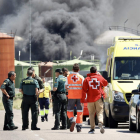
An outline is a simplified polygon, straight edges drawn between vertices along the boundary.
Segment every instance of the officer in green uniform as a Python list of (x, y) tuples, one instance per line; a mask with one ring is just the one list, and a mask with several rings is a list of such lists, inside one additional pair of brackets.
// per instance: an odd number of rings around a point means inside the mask
[(23, 79), (20, 85), (20, 90), (18, 91), (22, 92), (23, 95), (22, 110), (23, 115), (22, 113), (23, 121), (22, 130), (26, 130), (27, 129), (28, 121), (28, 116), (29, 108), (31, 108), (32, 117), (32, 121), (31, 128), (33, 130), (40, 130), (40, 128), (37, 128), (38, 115), (38, 106), (37, 97), (39, 93), (38, 90), (39, 86), (37, 80), (36, 80), (32, 78), (33, 72), (34, 71), (28, 70), (27, 72), (27, 76), (29, 76), (25, 79)]
[(42, 93), (44, 90), (44, 84), (41, 78), (35, 74), (35, 71), (33, 67), (29, 67), (31, 68), (28, 68), (28, 70), (32, 70), (33, 72), (32, 78), (33, 78), (38, 81), (39, 87), (39, 93)]
[(14, 81), (16, 77), (16, 73), (14, 71), (10, 71), (8, 74), (8, 78), (5, 80), (1, 86), (1, 89), (3, 93), (3, 97), (2, 99), (4, 107), (6, 113), (5, 114), (5, 118), (3, 130), (13, 130), (18, 128), (18, 127), (14, 125), (13, 120), (13, 98), (15, 95), (15, 90)]
[[(61, 74), (63, 74), (61, 69), (56, 69), (55, 73), (57, 78), (55, 81), (55, 82), (53, 90), (55, 92), (53, 98), (53, 105), (55, 117), (55, 124), (53, 128), (51, 129), (53, 130), (57, 130), (61, 129), (63, 130), (67, 129), (67, 118), (66, 111), (67, 105), (66, 107), (67, 102), (67, 99), (66, 95), (65, 86), (66, 78)], [(63, 127), (59, 128), (60, 126), (60, 113), (62, 113), (62, 126)]]
[[(44, 86), (43, 82), (41, 78), (35, 74), (35, 71), (33, 67), (29, 67), (31, 68), (28, 68), (28, 70), (32, 70), (33, 72), (32, 78), (33, 78), (38, 81), (39, 87), (39, 93), (43, 92), (44, 90)], [(21, 112), (23, 111), (22, 107), (23, 105), (23, 101), (21, 104)], [(29, 121), (28, 122), (28, 126), (27, 124), (26, 129), (28, 129)], [(39, 113), (39, 107), (38, 109), (38, 115)], [(22, 113), (22, 114), (23, 114), (24, 113)], [(23, 119), (23, 116), (22, 117)]]
[[(40, 93), (44, 92), (44, 88), (45, 89), (43, 81), (40, 77), (35, 74), (35, 71), (33, 67), (29, 67), (31, 68), (28, 68), (28, 70), (32, 70), (33, 72), (32, 78), (33, 78), (38, 81), (39, 87), (39, 93)], [(38, 109), (38, 116), (39, 114), (39, 107)], [(38, 101), (38, 96), (37, 99)]]

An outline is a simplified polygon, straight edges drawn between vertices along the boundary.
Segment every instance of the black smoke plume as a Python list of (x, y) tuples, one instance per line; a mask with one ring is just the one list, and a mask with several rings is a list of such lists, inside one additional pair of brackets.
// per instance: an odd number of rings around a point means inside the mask
[[(90, 55), (95, 55), (96, 58), (100, 58), (99, 54), (97, 51), (97, 46), (93, 43), (95, 38), (102, 32), (104, 28), (108, 26), (112, 23), (113, 9), (113, 0), (31, 0), (32, 4), (31, 3), (32, 11), (32, 59), (34, 60), (49, 61), (61, 59), (69, 59), (69, 54), (71, 50), (74, 56), (78, 57), (80, 55), (80, 51), (84, 49), (83, 59), (90, 59)], [(0, 0), (0, 17), (1, 19), (0, 24), (1, 28), (5, 28), (11, 30), (17, 30), (17, 35), (24, 39), (17, 42), (16, 47), (16, 58), (18, 58), (18, 51), (21, 50), (21, 60), (29, 60), (29, 38), (30, 26), (29, 28), (30, 20), (30, 5), (28, 0), (11, 0), (9, 3), (9, 0)]]

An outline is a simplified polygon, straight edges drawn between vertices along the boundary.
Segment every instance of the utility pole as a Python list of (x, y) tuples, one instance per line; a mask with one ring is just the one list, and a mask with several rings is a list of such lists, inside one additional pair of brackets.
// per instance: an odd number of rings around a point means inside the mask
[(72, 52), (71, 50), (70, 53), (70, 59), (71, 61)]
[(30, 1), (30, 59), (29, 57), (30, 63), (30, 68), (31, 66), (31, 47), (32, 35), (32, 18), (31, 5), (31, 0)]
[(20, 52), (19, 50), (19, 62), (20, 60), (21, 50)]

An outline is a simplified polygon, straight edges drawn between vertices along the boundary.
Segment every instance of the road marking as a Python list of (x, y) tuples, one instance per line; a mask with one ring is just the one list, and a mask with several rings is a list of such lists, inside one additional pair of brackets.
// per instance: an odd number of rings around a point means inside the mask
[[(15, 123), (21, 126), (22, 126), (22, 124), (15, 121), (14, 120)], [(39, 140), (45, 140), (43, 138), (39, 138)], [(38, 137), (40, 136), (36, 134), (34, 136)], [(34, 133), (35, 132), (31, 130), (30, 132)]]

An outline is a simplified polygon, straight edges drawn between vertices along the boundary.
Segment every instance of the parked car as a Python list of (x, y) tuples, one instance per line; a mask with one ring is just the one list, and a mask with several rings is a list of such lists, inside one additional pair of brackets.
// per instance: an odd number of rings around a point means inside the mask
[(140, 89), (136, 90), (134, 90), (132, 91), (132, 95), (131, 99), (129, 103), (129, 130), (132, 131), (137, 131), (137, 133), (140, 133)]

